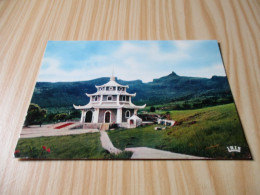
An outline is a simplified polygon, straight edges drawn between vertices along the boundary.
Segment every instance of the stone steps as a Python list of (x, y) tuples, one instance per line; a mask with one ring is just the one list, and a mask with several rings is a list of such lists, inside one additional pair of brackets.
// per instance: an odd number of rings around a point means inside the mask
[(100, 130), (103, 131), (109, 130), (109, 123), (102, 123)]

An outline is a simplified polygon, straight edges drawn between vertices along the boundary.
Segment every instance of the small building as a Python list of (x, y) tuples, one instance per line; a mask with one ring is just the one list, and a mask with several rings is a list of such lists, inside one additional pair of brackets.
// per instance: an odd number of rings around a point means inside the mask
[(141, 106), (137, 106), (132, 103), (131, 99), (137, 95), (135, 94), (129, 94), (126, 90), (129, 86), (120, 84), (115, 81), (115, 77), (112, 75), (109, 82), (105, 84), (98, 86), (94, 86), (97, 88), (97, 92), (93, 94), (86, 94), (90, 99), (89, 103), (83, 106), (79, 106), (73, 105), (75, 109), (81, 110), (81, 118), (80, 123), (91, 123), (95, 124), (110, 123), (108, 124), (115, 123), (122, 127), (129, 127), (128, 121), (132, 116), (137, 115), (137, 110), (145, 108), (146, 105)]
[(158, 124), (169, 126), (174, 126), (176, 122), (177, 121), (172, 120), (162, 119), (158, 119)]
[(142, 119), (137, 116), (138, 115), (133, 115), (133, 116), (127, 119), (128, 127), (129, 128), (134, 128), (141, 125), (142, 123)]

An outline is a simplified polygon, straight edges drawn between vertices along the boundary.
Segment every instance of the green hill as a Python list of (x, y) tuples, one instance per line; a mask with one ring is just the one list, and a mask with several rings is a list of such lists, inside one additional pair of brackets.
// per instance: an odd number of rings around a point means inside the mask
[[(240, 121), (234, 103), (223, 105), (199, 109), (180, 111), (171, 111), (170, 114), (172, 119), (178, 122), (178, 124), (172, 127), (167, 127), (167, 130), (155, 131), (154, 128), (161, 125), (148, 125), (144, 127), (139, 127), (132, 129), (122, 129), (114, 131), (109, 131), (109, 136), (115, 147), (122, 149), (134, 147), (148, 147), (173, 152), (198, 156), (222, 159), (251, 159), (251, 155), (248, 147)], [(238, 146), (242, 148), (241, 153), (228, 153), (226, 146)]]
[[(211, 78), (186, 77), (177, 75), (177, 74), (173, 72), (166, 76), (156, 79), (151, 82), (145, 83), (140, 80), (127, 81), (115, 79), (117, 82), (124, 85), (129, 85), (128, 93), (137, 93), (136, 97), (131, 100), (138, 105), (143, 104), (151, 105), (165, 103), (178, 100), (187, 100), (200, 97), (232, 97), (228, 82), (226, 77), (214, 76)], [(45, 109), (62, 108), (73, 109), (72, 105), (84, 105), (88, 103), (89, 99), (84, 93), (92, 93), (96, 92), (95, 85), (101, 85), (109, 81), (108, 76), (87, 81), (69, 82), (58, 82), (54, 83), (50, 82), (37, 82), (36, 85), (31, 102), (35, 103)]]

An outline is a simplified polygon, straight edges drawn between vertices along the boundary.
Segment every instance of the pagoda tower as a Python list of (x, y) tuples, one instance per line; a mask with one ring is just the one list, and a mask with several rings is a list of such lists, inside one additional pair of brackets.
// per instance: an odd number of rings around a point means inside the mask
[(98, 86), (94, 86), (97, 88), (97, 92), (93, 94), (86, 94), (90, 99), (89, 103), (83, 106), (77, 106), (73, 105), (75, 109), (81, 110), (81, 118), (80, 123), (115, 123), (120, 125), (118, 126), (125, 126), (122, 124), (127, 123), (128, 119), (137, 114), (137, 111), (140, 109), (145, 108), (146, 105), (141, 106), (137, 106), (132, 103), (131, 98), (136, 96), (136, 94), (129, 94), (126, 90), (129, 86), (120, 84), (115, 81), (115, 77), (112, 75), (109, 82), (105, 84)]

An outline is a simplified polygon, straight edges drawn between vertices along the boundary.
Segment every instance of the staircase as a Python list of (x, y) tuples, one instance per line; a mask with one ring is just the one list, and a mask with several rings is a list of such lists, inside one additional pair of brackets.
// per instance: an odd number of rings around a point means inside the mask
[(101, 127), (100, 128), (101, 131), (105, 131), (109, 129), (109, 123), (102, 123)]

